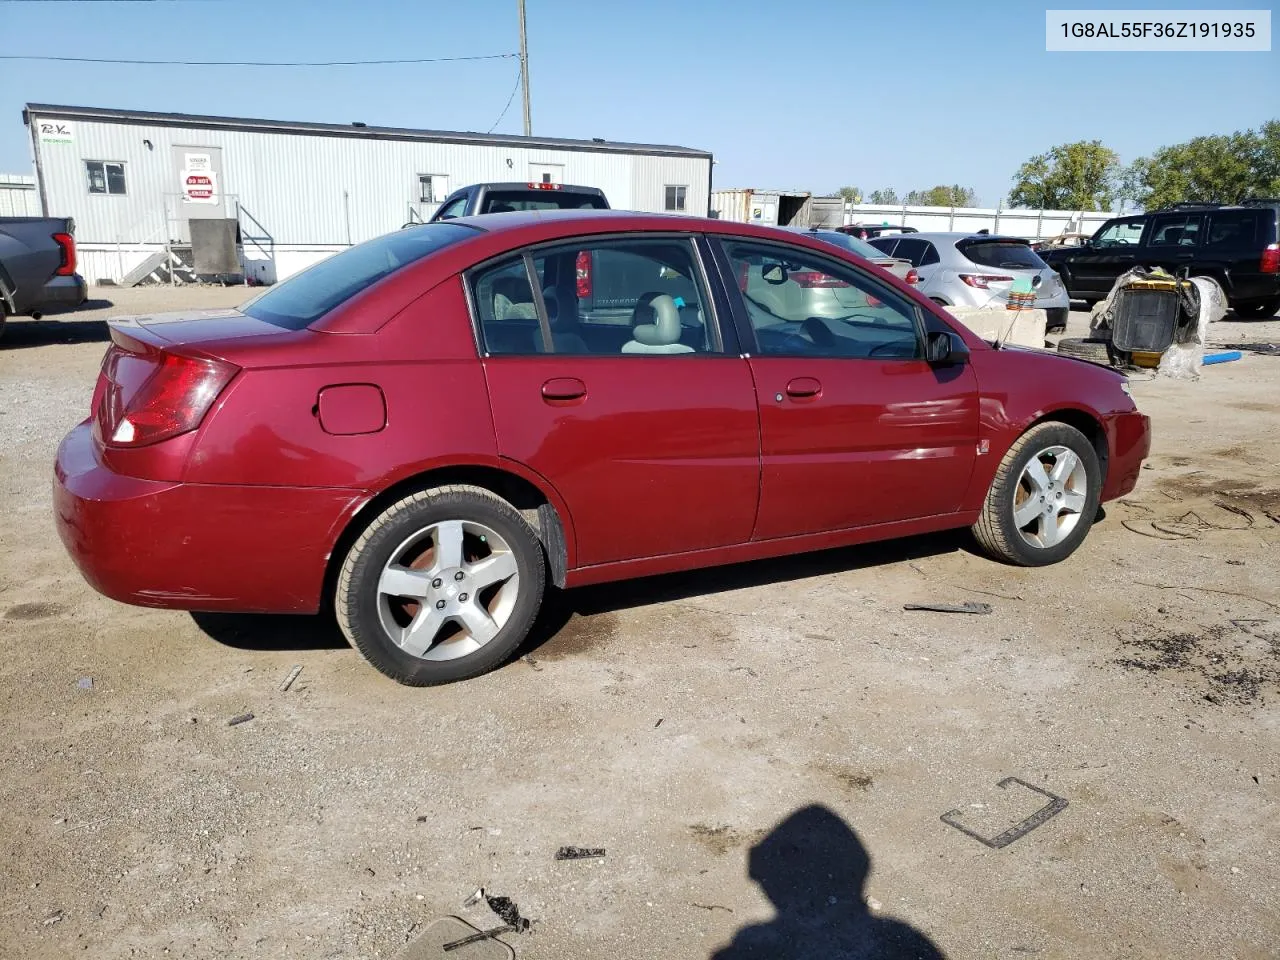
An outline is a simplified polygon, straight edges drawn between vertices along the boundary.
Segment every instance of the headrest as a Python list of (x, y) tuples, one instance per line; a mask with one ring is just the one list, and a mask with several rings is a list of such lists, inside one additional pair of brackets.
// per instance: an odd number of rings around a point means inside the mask
[[(641, 323), (634, 326), (632, 332), (633, 339), (639, 343), (651, 346), (660, 346), (680, 343), (681, 325), (679, 310), (671, 296), (665, 294), (645, 295), (650, 298), (645, 306), (652, 312), (653, 323)], [(638, 316), (643, 306), (638, 303), (636, 311)]]

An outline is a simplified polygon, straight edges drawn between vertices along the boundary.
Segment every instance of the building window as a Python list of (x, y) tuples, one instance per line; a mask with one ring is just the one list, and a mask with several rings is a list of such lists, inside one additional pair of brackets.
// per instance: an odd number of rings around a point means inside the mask
[(441, 202), (448, 196), (448, 176), (439, 174), (420, 174), (418, 178), (418, 203), (436, 203)]
[(665, 200), (664, 209), (667, 211), (684, 212), (686, 208), (686, 196), (687, 186), (669, 185), (665, 187)]
[(97, 161), (85, 161), (89, 194), (126, 195), (124, 167), (124, 163)]

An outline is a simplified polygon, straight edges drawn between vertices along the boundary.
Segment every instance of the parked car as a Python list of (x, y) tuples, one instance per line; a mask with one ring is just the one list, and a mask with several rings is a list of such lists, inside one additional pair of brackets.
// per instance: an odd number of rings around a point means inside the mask
[(878, 224), (853, 224), (836, 227), (837, 232), (845, 233), (864, 240), (869, 240), (877, 237), (919, 232), (916, 228), (907, 226)]
[[(55, 465), (54, 515), (62, 541), (89, 582), (106, 595), (132, 604), (175, 609), (304, 613), (330, 608), (350, 643), (382, 673), (413, 686), (460, 680), (494, 668), (520, 647), (549, 586), (571, 587), (965, 526), (998, 559), (1031, 567), (1060, 561), (1078, 548), (1103, 502), (1133, 490), (1149, 448), (1149, 420), (1134, 408), (1124, 376), (1109, 368), (1044, 352), (993, 348), (901, 281), (832, 245), (765, 227), (686, 217), (565, 212), (478, 216), (400, 230), (344, 251), (261, 293), (239, 309), (116, 318), (88, 417), (61, 442)], [(597, 271), (628, 259), (632, 317), (624, 326), (580, 308), (577, 267), (583, 252), (599, 255)], [(826, 277), (877, 302), (842, 317), (813, 317), (803, 292)]]
[(0, 221), (0, 333), (7, 317), (26, 314), (39, 318), (43, 311), (56, 307), (77, 307), (88, 297), (84, 279), (76, 273), (76, 251), (74, 237), (74, 221), (66, 218), (2, 217)]
[(1119, 276), (1136, 266), (1161, 267), (1172, 273), (1213, 277), (1222, 287), (1233, 310), (1243, 318), (1264, 318), (1275, 314), (1280, 306), (1280, 200), (1254, 199), (1238, 205), (1182, 204), (1151, 212), (1109, 220), (1081, 247), (1046, 251), (1043, 258), (1060, 275), (1071, 297), (1093, 303), (1105, 298)]
[(603, 190), (594, 187), (534, 182), (475, 183), (455, 191), (446, 198), (432, 216), (430, 222), (488, 213), (562, 209), (610, 209)]
[(918, 277), (910, 261), (885, 256), (882, 251), (872, 246), (866, 241), (842, 232), (811, 227), (780, 227), (785, 231), (803, 234), (847, 250), (872, 262), (908, 283), (918, 283)]
[(1078, 233), (1064, 233), (1051, 238), (1043, 239), (1032, 243), (1032, 248), (1039, 253), (1044, 251), (1061, 248), (1075, 248), (1083, 245), (1090, 239), (1090, 235)]
[(981, 307), (996, 299), (1004, 301), (1017, 278), (1029, 278), (1036, 296), (1034, 306), (1046, 311), (1048, 330), (1065, 329), (1069, 311), (1069, 298), (1061, 281), (1024, 239), (991, 235), (949, 232), (919, 233), (909, 236), (876, 238), (869, 243), (889, 255), (910, 260), (919, 274), (918, 290), (936, 303), (949, 306)]

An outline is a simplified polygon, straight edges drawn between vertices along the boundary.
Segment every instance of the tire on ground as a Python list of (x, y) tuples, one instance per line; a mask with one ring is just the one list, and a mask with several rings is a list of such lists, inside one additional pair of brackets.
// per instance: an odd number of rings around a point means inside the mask
[(1266, 300), (1249, 302), (1231, 307), (1238, 317), (1248, 319), (1263, 319), (1271, 316), (1280, 311), (1280, 298), (1273, 298)]
[[(1018, 566), (1043, 566), (1061, 561), (1075, 551), (1088, 534), (1098, 510), (1102, 480), (1098, 457), (1092, 443), (1076, 428), (1058, 421), (1046, 421), (1031, 427), (1007, 451), (995, 474), (978, 520), (971, 529), (979, 545), (993, 558)], [(1084, 505), (1074, 529), (1059, 543), (1050, 547), (1040, 547), (1026, 541), (1014, 520), (1015, 498), (1024, 469), (1033, 458), (1053, 446), (1065, 446), (1077, 455), (1085, 467), (1087, 487)]]
[[(430, 686), (467, 679), (489, 671), (504, 663), (526, 638), (535, 621), (545, 590), (545, 559), (540, 542), (528, 523), (512, 505), (485, 488), (452, 484), (411, 494), (384, 509), (365, 529), (350, 548), (338, 575), (334, 605), (337, 622), (350, 645), (375, 668), (398, 683), (413, 686)], [(516, 602), (508, 620), (493, 638), (471, 654), (451, 660), (435, 661), (419, 658), (399, 648), (383, 629), (378, 611), (378, 586), (384, 566), (401, 544), (418, 532), (448, 519), (483, 523), (505, 540), (516, 560), (519, 584)]]
[(1109, 340), (1098, 337), (1086, 338), (1062, 338), (1058, 344), (1058, 352), (1070, 356), (1103, 364), (1110, 365)]

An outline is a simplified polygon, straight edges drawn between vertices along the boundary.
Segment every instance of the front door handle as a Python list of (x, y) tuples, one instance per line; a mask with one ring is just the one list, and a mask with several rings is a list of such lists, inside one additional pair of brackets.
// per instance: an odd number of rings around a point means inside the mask
[(790, 380), (785, 388), (788, 396), (797, 399), (805, 399), (817, 396), (821, 391), (821, 384), (817, 379), (810, 377), (801, 377)]
[(585, 383), (577, 378), (567, 377), (549, 379), (542, 385), (541, 394), (545, 401), (568, 401), (581, 399), (586, 396), (587, 390)]

